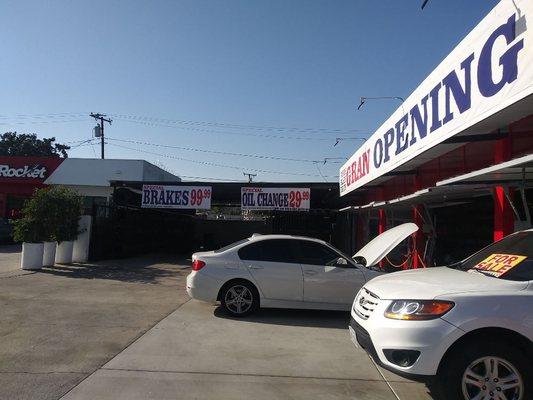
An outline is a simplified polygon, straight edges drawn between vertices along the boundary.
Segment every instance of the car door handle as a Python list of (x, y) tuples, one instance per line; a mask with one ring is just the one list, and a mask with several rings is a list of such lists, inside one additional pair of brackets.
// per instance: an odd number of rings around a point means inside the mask
[(262, 269), (265, 267), (253, 265), (249, 265), (248, 268), (250, 269), (254, 269), (259, 270), (257, 269)]
[(317, 274), (317, 271), (311, 270), (304, 270), (304, 273), (307, 275), (313, 275)]

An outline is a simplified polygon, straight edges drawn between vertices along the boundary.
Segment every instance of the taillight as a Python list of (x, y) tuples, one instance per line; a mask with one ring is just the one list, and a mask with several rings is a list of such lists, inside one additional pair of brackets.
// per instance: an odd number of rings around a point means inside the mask
[(192, 270), (194, 271), (198, 271), (206, 265), (206, 264), (204, 261), (198, 260), (197, 259), (192, 262)]

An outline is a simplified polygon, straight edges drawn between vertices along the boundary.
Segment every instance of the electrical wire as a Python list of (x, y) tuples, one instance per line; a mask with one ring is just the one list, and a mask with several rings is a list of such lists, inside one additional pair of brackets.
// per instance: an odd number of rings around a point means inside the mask
[(62, 118), (67, 117), (67, 118), (87, 116), (89, 112), (79, 112), (75, 113), (60, 113), (38, 114), (16, 114), (11, 116), (5, 115), (0, 115), (0, 119), (14, 119), (12, 118), (21, 119), (41, 119), (45, 118), (47, 119), (51, 118), (53, 119), (58, 118)]
[[(222, 129), (237, 130), (249, 130), (273, 132), (288, 133), (325, 134), (343, 134), (352, 135), (355, 133), (368, 133), (369, 129), (348, 129), (326, 128), (307, 128), (293, 127), (265, 126), (241, 124), (202, 121), (180, 120), (142, 116), (127, 114), (108, 114), (115, 118), (132, 122), (147, 124), (165, 124), (169, 126), (181, 125), (185, 127), (213, 127)], [(45, 120), (48, 124), (50, 119), (55, 120), (54, 122), (73, 122), (84, 121), (87, 119), (78, 119), (70, 121), (60, 121), (65, 118), (69, 118), (88, 117), (89, 111), (83, 112), (72, 112), (56, 113), (30, 114), (0, 115), (0, 120), (17, 120), (8, 123), (24, 123), (19, 121), (20, 119), (27, 120)], [(45, 121), (36, 121), (33, 123), (40, 123)]]
[(294, 140), (315, 141), (332, 141), (333, 138), (305, 137), (303, 136), (294, 136), (267, 134), (255, 134), (244, 132), (223, 131), (219, 130), (206, 129), (191, 127), (176, 126), (159, 123), (147, 122), (125, 119), (113, 115), (114, 120), (116, 120), (148, 126), (159, 127), (163, 127), (195, 132), (202, 134), (215, 134), (234, 135), (252, 137), (274, 139)]
[[(323, 161), (318, 160), (302, 159), (283, 157), (263, 155), (255, 154), (237, 153), (204, 149), (161, 144), (156, 143), (133, 140), (122, 139), (107, 137), (108, 140), (123, 142), (142, 145), (176, 149), (187, 151), (206, 153), (225, 155), (233, 156), (275, 160), (282, 161), (286, 161), (308, 163), (322, 163)], [(334, 161), (330, 164), (341, 164), (343, 163)], [(328, 160), (332, 158), (327, 158), (323, 160)]]
[[(283, 175), (305, 176), (309, 176), (316, 177), (320, 175), (315, 174), (291, 172), (258, 169), (239, 166), (230, 165), (214, 163), (205, 161), (195, 160), (188, 159), (171, 155), (152, 152), (144, 150), (137, 149), (112, 143), (107, 143), (112, 146), (126, 149), (139, 152), (178, 160), (188, 162), (204, 165), (223, 168), (227, 168), (241, 170), (248, 170), (256, 172)], [(338, 178), (338, 176), (327, 176), (333, 178)]]
[(225, 182), (223, 181), (230, 182), (247, 182), (247, 180), (239, 179), (221, 178), (205, 177), (197, 176), (193, 176), (179, 175), (180, 178), (195, 179), (197, 179), (209, 181), (220, 181)]
[[(125, 114), (108, 114), (117, 120), (149, 126), (155, 126), (172, 128), (200, 133), (237, 135), (255, 137), (274, 139), (297, 140), (330, 141), (332, 138), (305, 136), (301, 136), (301, 134), (331, 134), (338, 135), (340, 134), (353, 135), (358, 133), (365, 136), (369, 135), (368, 129), (342, 129), (320, 128), (307, 128), (251, 125), (230, 123), (165, 119), (161, 118), (149, 117)], [(0, 125), (15, 125), (38, 124), (64, 123), (83, 122), (87, 121), (88, 112), (64, 113), (32, 114), (0, 115)], [(261, 132), (267, 133), (255, 133), (243, 132), (241, 130)], [(299, 136), (292, 136), (292, 134), (300, 134)], [(278, 133), (285, 133), (284, 135)]]
[(0, 125), (6, 125), (4, 126), (15, 125), (28, 125), (43, 124), (64, 123), (82, 122), (86, 122), (86, 119), (76, 119), (72, 120), (59, 120), (45, 121), (45, 120), (18, 122), (0, 122)]
[(306, 128), (290, 127), (268, 126), (249, 125), (243, 124), (225, 123), (200, 121), (178, 120), (150, 117), (133, 115), (115, 114), (109, 114), (116, 118), (141, 121), (144, 122), (152, 122), (168, 124), (173, 124), (197, 126), (205, 126), (229, 129), (238, 129), (253, 130), (266, 131), (308, 133), (332, 133), (336, 134), (341, 133), (352, 134), (356, 132), (367, 132), (367, 129), (342, 129), (320, 128)]
[(321, 170), (320, 169), (318, 162), (316, 162), (315, 165), (317, 170), (319, 174), (323, 179), (326, 182), (328, 182), (325, 176), (323, 175)]

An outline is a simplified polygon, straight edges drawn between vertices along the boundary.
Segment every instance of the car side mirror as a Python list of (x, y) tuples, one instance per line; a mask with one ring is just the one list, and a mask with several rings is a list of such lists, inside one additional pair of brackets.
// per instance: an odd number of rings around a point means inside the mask
[(336, 265), (340, 266), (344, 266), (348, 265), (348, 264), (347, 260), (342, 257), (339, 257), (336, 261)]
[(362, 256), (356, 256), (358, 257), (354, 257), (353, 259), (355, 263), (364, 267), (366, 267), (367, 263), (365, 258)]

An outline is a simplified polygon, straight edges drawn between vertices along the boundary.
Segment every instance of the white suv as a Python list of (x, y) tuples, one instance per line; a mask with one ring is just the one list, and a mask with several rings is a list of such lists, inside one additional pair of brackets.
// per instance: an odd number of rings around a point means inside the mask
[(359, 291), (353, 304), (349, 329), (354, 345), (363, 347), (380, 366), (412, 379), (434, 383), (442, 399), (533, 400), (533, 229), (513, 234), (485, 248), (462, 262), (445, 267), (404, 271), (374, 278)]

